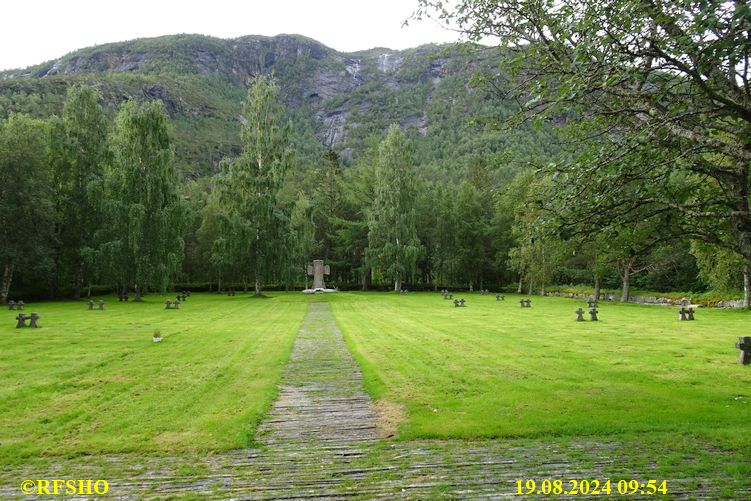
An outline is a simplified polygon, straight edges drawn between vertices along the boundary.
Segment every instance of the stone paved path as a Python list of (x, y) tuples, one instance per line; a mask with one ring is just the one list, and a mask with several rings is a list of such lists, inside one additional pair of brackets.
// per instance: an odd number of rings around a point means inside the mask
[[(107, 479), (110, 499), (380, 499), (530, 499), (516, 494), (516, 481), (530, 479), (636, 479), (640, 481), (665, 479), (652, 448), (644, 448), (637, 438), (628, 442), (572, 440), (564, 445), (557, 441), (459, 440), (397, 442), (376, 440), (375, 419), (370, 400), (363, 390), (361, 373), (346, 346), (327, 303), (311, 303), (284, 373), (278, 398), (258, 432), (263, 448), (196, 456), (168, 456), (152, 457), (135, 454), (115, 454), (55, 461), (43, 471), (32, 463), (0, 470), (0, 499), (34, 499), (19, 492), (22, 479)], [(723, 459), (730, 453), (709, 449), (698, 443), (681, 449), (680, 471), (692, 471), (692, 465), (706, 461), (690, 478), (668, 478), (670, 499), (751, 499), (748, 481), (723, 469)], [(651, 499), (655, 497), (612, 495), (596, 499)], [(660, 455), (670, 455), (668, 439)], [(565, 499), (582, 499), (588, 496), (569, 496)]]
[(349, 352), (327, 302), (311, 303), (295, 342), (291, 356), (283, 375), (279, 396), (266, 420), (259, 428), (260, 441), (270, 446), (301, 447), (346, 446), (374, 441), (376, 437), (376, 419), (369, 396), (364, 392), (359, 367)]

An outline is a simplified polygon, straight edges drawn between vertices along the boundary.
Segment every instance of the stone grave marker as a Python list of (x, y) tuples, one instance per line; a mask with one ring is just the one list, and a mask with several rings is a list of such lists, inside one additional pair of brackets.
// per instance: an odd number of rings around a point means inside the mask
[(596, 308), (597, 306), (597, 301), (593, 299), (589, 299), (591, 300), (587, 300), (588, 309), (589, 308)]
[(582, 308), (578, 308), (575, 312), (577, 315), (576, 321), (584, 321), (583, 314), (584, 314), (584, 310)]
[(591, 321), (598, 321), (598, 316), (597, 318), (598, 311), (596, 308), (592, 308), (589, 312)]
[(8, 302), (8, 309), (10, 310), (14, 310), (16, 305), (15, 301), (11, 300), (9, 301)]
[(313, 260), (312, 264), (307, 266), (307, 273), (309, 276), (313, 275), (313, 289), (325, 289), (324, 276), (330, 276), (330, 265), (324, 264), (324, 260)]
[(38, 328), (41, 326), (37, 322), (40, 317), (37, 312), (33, 312), (29, 315), (24, 314), (20, 312), (16, 317), (17, 323), (16, 328), (25, 328), (26, 326), (25, 322), (28, 320), (30, 321), (29, 327), (34, 328)]
[(24, 302), (21, 300), (16, 303), (16, 309), (19, 310), (23, 311), (25, 306)]
[(687, 319), (687, 314), (688, 312), (686, 308), (684, 307), (683, 307), (679, 310), (678, 311), (679, 317), (679, 321), (686, 321)]
[(104, 300), (102, 300), (100, 299), (98, 303), (99, 310), (102, 311), (104, 310)]
[(94, 301), (93, 300), (89, 300), (88, 303), (88, 309), (89, 311), (93, 310), (94, 305)]
[(687, 320), (691, 321), (695, 320), (694, 315), (694, 310), (691, 308), (687, 308)]
[(501, 294), (496, 294), (496, 301), (502, 301), (504, 300), (504, 296)]
[(736, 349), (741, 350), (738, 361), (739, 364), (747, 365), (751, 364), (751, 336), (741, 336), (738, 341), (735, 345)]

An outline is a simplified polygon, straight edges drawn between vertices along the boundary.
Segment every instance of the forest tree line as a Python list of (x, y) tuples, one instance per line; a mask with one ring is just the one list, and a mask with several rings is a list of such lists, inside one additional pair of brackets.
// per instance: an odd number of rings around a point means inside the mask
[[(319, 168), (295, 181), (295, 156), (289, 141), (290, 129), (273, 80), (259, 77), (249, 90), (243, 113), (248, 118), (241, 132), (243, 151), (238, 157), (225, 159), (208, 186), (180, 181), (174, 167), (167, 115), (160, 102), (124, 102), (113, 124), (109, 123), (93, 87), (71, 87), (61, 116), (44, 121), (14, 114), (0, 125), (3, 183), (2, 204), (2, 301), (8, 300), (14, 278), (27, 287), (32, 281), (50, 297), (83, 296), (94, 286), (134, 292), (160, 291), (178, 283), (253, 288), (260, 294), (264, 285), (279, 288), (302, 287), (307, 262), (320, 257), (332, 266), (331, 284), (348, 288), (386, 287), (496, 289), (512, 285), (520, 291), (543, 291), (549, 284), (582, 283), (615, 287), (639, 276), (642, 287), (661, 290), (700, 290), (705, 283), (719, 290), (738, 290), (737, 258), (682, 241), (652, 242), (656, 229), (636, 228), (618, 241), (554, 237), (547, 227), (553, 224), (538, 199), (551, 185), (550, 176), (527, 169), (504, 185), (490, 164), (478, 156), (467, 168), (462, 182), (427, 180), (412, 162), (410, 141), (396, 125), (359, 157), (355, 166), (344, 170), (335, 151), (327, 150)], [(644, 246), (634, 255), (636, 244)]]

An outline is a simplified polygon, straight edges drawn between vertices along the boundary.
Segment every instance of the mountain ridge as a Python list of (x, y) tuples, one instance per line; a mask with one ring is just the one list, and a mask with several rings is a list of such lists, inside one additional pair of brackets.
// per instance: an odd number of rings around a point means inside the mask
[[(162, 99), (174, 123), (176, 138), (176, 157), (183, 173), (191, 178), (216, 172), (220, 159), (238, 150), (242, 103), (248, 84), (254, 75), (273, 74), (278, 82), (281, 96), (297, 129), (295, 142), (305, 164), (316, 164), (325, 148), (334, 148), (347, 161), (363, 151), (372, 137), (380, 135), (392, 122), (413, 133), (420, 163), (440, 163), (447, 156), (446, 142), (457, 147), (448, 157), (465, 159), (476, 153), (505, 154), (504, 136), (489, 134), (486, 126), (477, 126), (477, 117), (491, 117), (496, 121), (512, 113), (516, 104), (503, 101), (487, 90), (470, 84), (476, 71), (499, 71), (498, 57), (486, 51), (475, 51), (453, 44), (424, 44), (411, 49), (395, 50), (379, 47), (350, 53), (340, 52), (304, 35), (286, 34), (272, 36), (249, 35), (228, 39), (202, 35), (180, 34), (110, 43), (76, 50), (59, 58), (27, 68), (0, 72), (0, 117), (14, 111), (42, 116), (60, 112), (66, 86), (83, 83), (98, 87), (107, 107), (114, 110), (125, 99)], [(515, 143), (528, 140), (517, 135)], [(511, 152), (514, 159), (526, 156)], [(523, 134), (539, 134), (530, 129)]]

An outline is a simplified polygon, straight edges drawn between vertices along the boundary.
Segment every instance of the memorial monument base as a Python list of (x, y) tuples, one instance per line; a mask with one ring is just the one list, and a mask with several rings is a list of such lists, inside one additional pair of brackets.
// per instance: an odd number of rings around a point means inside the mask
[(301, 292), (308, 294), (326, 293), (330, 293), (337, 292), (337, 289), (321, 288), (316, 288), (314, 289), (305, 289)]

